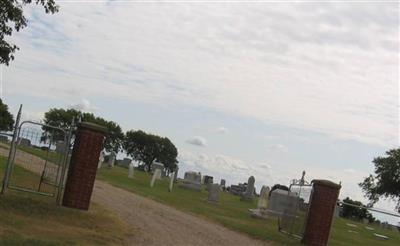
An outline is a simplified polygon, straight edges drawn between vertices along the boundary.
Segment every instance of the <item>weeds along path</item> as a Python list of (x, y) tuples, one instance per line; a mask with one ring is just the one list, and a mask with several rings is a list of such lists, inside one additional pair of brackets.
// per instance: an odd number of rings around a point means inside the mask
[[(128, 240), (128, 244), (141, 246), (148, 245), (178, 246), (201, 245), (212, 245), (246, 246), (269, 245), (267, 242), (253, 239), (243, 234), (233, 231), (222, 226), (208, 221), (190, 214), (185, 213), (160, 203), (113, 186), (103, 181), (97, 180), (96, 181), (92, 197), (92, 201), (118, 214), (122, 219), (133, 227), (135, 231)], [(43, 170), (34, 163), (44, 161), (38, 157), (25, 152), (23, 154), (16, 156), (16, 164), (38, 174)], [(8, 156), (8, 146), (1, 144), (0, 155)]]

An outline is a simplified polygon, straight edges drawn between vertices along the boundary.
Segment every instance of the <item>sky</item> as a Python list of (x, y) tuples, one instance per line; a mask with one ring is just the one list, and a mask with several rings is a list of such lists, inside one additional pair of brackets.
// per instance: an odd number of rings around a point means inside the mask
[[(374, 157), (385, 155), (385, 151), (399, 146), (399, 4), (391, 2), (308, 2), (298, 3), (250, 2), (183, 2), (143, 3), (128, 1), (58, 1), (61, 10), (55, 15), (46, 15), (41, 7), (25, 6), (29, 26), (9, 39), (20, 47), (12, 64), (2, 67), (2, 97), (14, 114), (22, 103), (25, 119), (40, 120), (48, 109), (53, 107), (76, 108), (118, 122), (124, 130), (138, 129), (168, 137), (177, 146), (179, 153), (179, 176), (190, 170), (213, 176), (218, 183), (222, 177), (230, 184), (245, 183), (250, 175), (255, 176), (257, 191), (262, 185), (289, 184), (290, 180), (300, 178), (302, 170), (306, 170), (306, 179), (328, 179), (342, 184), (341, 198), (349, 197), (366, 202), (358, 184), (374, 170), (372, 161)], [(376, 207), (393, 210), (394, 202), (382, 201)]]

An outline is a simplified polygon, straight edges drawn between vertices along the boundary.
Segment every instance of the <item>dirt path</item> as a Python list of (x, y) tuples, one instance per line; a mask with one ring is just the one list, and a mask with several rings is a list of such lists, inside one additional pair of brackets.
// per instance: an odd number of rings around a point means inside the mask
[(131, 245), (180, 245), (184, 246), (191, 245), (242, 245), (246, 246), (261, 245), (270, 245), (265, 242), (252, 239), (245, 235), (228, 229), (222, 226), (180, 211), (152, 200), (115, 187), (105, 182), (97, 180), (92, 198), (93, 201), (104, 206), (120, 215), (122, 219), (137, 229), (136, 234), (130, 239)]
[[(136, 229), (134, 234), (128, 241), (129, 245), (160, 245), (167, 246), (171, 245), (178, 246), (205, 245), (211, 246), (216, 245), (245, 246), (270, 245), (263, 241), (252, 239), (245, 235), (231, 230), (219, 225), (205, 220), (190, 214), (185, 213), (147, 198), (135, 194), (113, 186), (103, 181), (97, 180), (96, 181), (92, 197), (93, 201), (113, 211), (117, 214), (126, 222)], [(40, 174), (42, 170), (41, 164), (43, 159), (22, 151), (18, 151), (16, 158), (16, 163), (36, 173)], [(0, 155), (8, 156), (8, 146), (3, 145), (0, 149)]]

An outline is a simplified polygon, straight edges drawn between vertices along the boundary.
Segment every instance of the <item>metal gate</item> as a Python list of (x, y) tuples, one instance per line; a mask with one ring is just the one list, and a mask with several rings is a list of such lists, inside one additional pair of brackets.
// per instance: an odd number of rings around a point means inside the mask
[(289, 188), (287, 199), (287, 204), (290, 204), (287, 208), (279, 218), (278, 223), (279, 231), (290, 235), (298, 239), (302, 239), (304, 234), (308, 213), (309, 206), (312, 190), (312, 185), (304, 179), (305, 173), (303, 170), (302, 178), (298, 180), (293, 180)]
[(21, 113), (22, 106), (20, 107), (9, 147), (9, 152), (3, 181), (2, 194), (7, 189), (29, 192), (49, 196), (56, 197), (58, 203), (60, 200), (67, 166), (70, 147), (71, 130), (67, 131), (61, 128), (30, 121), (24, 121), (20, 123)]

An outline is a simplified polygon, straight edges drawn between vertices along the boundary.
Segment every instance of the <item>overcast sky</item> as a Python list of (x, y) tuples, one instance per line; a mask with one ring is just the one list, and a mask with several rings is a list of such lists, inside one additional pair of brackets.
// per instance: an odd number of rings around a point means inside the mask
[[(72, 107), (91, 112), (117, 122), (126, 130), (139, 129), (169, 137), (179, 149), (180, 177), (188, 169), (215, 176), (216, 181), (225, 178), (229, 184), (245, 181), (254, 174), (258, 190), (263, 185), (288, 184), (291, 179), (301, 177), (301, 170), (306, 170), (308, 179), (321, 178), (343, 183), (341, 197), (350, 196), (354, 199), (365, 201), (357, 184), (373, 170), (372, 159), (399, 145), (399, 30), (398, 3), (247, 3), (191, 3), (152, 3), (60, 1), (60, 12), (54, 15), (45, 15), (40, 7), (27, 8), (28, 27), (11, 38), (20, 48), (10, 67), (3, 67), (3, 97), (15, 114), (19, 104), (23, 102), (25, 118), (40, 119), (45, 111), (52, 107)], [(387, 202), (379, 204), (388, 209), (392, 205)]]

